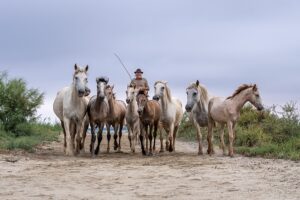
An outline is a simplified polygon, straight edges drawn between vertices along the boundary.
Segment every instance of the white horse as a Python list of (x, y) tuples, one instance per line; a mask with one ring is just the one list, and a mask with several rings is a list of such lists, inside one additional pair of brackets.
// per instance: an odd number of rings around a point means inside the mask
[(127, 105), (126, 116), (126, 120), (128, 131), (128, 137), (130, 144), (131, 150), (134, 154), (135, 150), (135, 147), (137, 138), (140, 134), (140, 121), (138, 111), (137, 95), (139, 90), (137, 89), (136, 89), (135, 85), (130, 85), (127, 87), (126, 96), (127, 96), (126, 101)]
[(208, 125), (208, 108), (209, 100), (213, 97), (208, 92), (205, 87), (200, 84), (198, 80), (197, 79), (196, 83), (193, 83), (188, 86), (186, 90), (187, 98), (187, 103), (185, 107), (186, 111), (190, 113), (190, 117), (189, 115), (191, 121), (194, 125), (197, 131), (197, 137), (199, 145), (198, 153), (199, 155), (203, 155), (202, 144), (202, 138), (201, 127), (207, 127)]
[(183, 113), (182, 104), (179, 99), (172, 98), (170, 90), (167, 85), (167, 81), (157, 81), (154, 86), (155, 92), (153, 99), (159, 101), (161, 109), (161, 117), (160, 119), (165, 130), (168, 134), (168, 139), (166, 142), (166, 149), (170, 152), (175, 151), (175, 141), (177, 132), (181, 121), (183, 117)]
[(80, 133), (84, 118), (86, 114), (87, 102), (84, 96), (87, 95), (87, 78), (88, 64), (83, 70), (75, 64), (74, 69), (75, 71), (73, 77), (73, 82), (71, 86), (63, 88), (57, 95), (54, 102), (53, 107), (54, 112), (60, 120), (64, 131), (64, 150), (67, 155), (73, 155), (75, 154), (74, 150), (75, 146), (75, 136), (76, 138), (76, 153), (79, 153), (80, 148), (81, 144), (81, 135)]

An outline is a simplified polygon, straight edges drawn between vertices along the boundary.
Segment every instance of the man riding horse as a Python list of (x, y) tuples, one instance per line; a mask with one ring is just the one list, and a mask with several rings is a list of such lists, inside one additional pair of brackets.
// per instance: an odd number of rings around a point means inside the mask
[(143, 73), (143, 71), (139, 68), (134, 72), (135, 74), (135, 78), (132, 80), (130, 85), (135, 85), (135, 86), (137, 89), (146, 91), (148, 94), (149, 88), (149, 87), (148, 83), (146, 79), (142, 77)]

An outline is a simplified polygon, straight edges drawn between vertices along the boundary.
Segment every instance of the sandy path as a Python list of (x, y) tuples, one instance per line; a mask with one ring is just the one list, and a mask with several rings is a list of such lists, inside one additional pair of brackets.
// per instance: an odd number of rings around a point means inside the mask
[[(95, 159), (91, 159), (88, 153), (75, 158), (63, 156), (61, 143), (53, 143), (40, 148), (33, 154), (10, 155), (6, 153), (0, 154), (0, 199), (121, 199), (218, 199), (222, 198), (227, 199), (300, 199), (300, 163), (290, 161), (255, 158), (248, 158), (240, 156), (233, 158), (223, 157), (218, 153), (214, 157), (196, 155), (197, 146), (193, 143), (182, 142), (178, 141), (176, 153), (165, 153), (150, 157), (144, 157), (139, 153), (135, 154), (125, 153), (103, 153)], [(127, 137), (123, 139), (123, 152), (129, 152)], [(6, 161), (9, 159), (19, 159), (15, 163)], [(105, 143), (102, 151), (107, 147)]]

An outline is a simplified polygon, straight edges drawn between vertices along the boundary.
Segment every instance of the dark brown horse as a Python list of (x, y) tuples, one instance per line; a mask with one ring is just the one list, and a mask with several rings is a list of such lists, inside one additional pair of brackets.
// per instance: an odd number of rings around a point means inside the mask
[[(147, 154), (152, 155), (155, 150), (155, 140), (157, 135), (157, 131), (160, 119), (161, 111), (160, 106), (158, 102), (153, 100), (148, 100), (148, 96), (145, 90), (140, 90), (137, 97), (138, 107), (138, 112), (140, 117), (141, 125), (141, 129), (140, 138), (142, 151), (143, 155)], [(144, 141), (144, 137), (146, 137), (146, 152), (145, 150)], [(148, 149), (148, 141), (150, 141), (150, 149)], [(154, 139), (153, 146), (152, 145), (152, 140), (154, 135)], [(153, 135), (152, 137), (152, 130), (153, 131)]]

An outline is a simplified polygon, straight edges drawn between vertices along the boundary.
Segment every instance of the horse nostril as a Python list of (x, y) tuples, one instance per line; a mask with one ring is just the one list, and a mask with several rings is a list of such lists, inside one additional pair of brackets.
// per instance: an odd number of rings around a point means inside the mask
[(79, 96), (83, 96), (85, 93), (85, 91), (83, 90), (79, 90), (78, 92)]
[(153, 100), (154, 100), (158, 101), (159, 99), (159, 97), (157, 96), (153, 96)]
[(191, 107), (187, 105), (185, 107), (186, 111), (190, 111), (191, 109)]
[(128, 99), (126, 99), (126, 103), (129, 104), (130, 102), (130, 100)]

